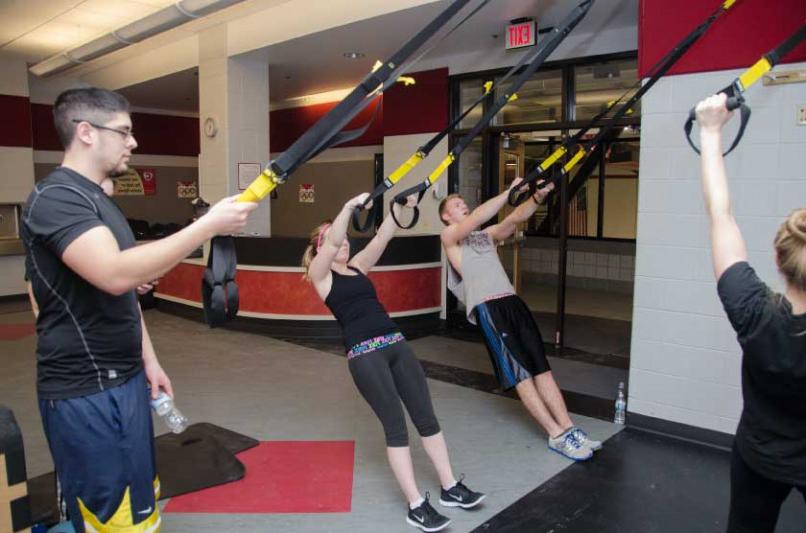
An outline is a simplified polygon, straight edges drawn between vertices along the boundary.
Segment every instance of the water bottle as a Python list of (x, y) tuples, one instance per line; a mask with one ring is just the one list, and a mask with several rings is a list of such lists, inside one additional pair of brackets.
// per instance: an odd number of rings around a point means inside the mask
[(150, 402), (155, 412), (165, 423), (172, 432), (178, 434), (182, 432), (187, 428), (188, 422), (187, 418), (178, 410), (174, 404), (173, 400), (166, 392), (161, 391), (158, 397)]
[(614, 423), (621, 425), (625, 424), (626, 408), (626, 398), (624, 392), (625, 387), (624, 382), (620, 382), (619, 385), (617, 398), (615, 404), (615, 410)]

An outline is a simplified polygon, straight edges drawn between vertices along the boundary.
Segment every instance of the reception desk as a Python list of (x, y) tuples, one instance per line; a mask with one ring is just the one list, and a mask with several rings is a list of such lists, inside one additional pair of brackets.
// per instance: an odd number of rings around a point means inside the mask
[[(311, 285), (304, 280), (300, 262), (308, 239), (278, 237), (272, 238), (238, 237), (236, 243), (238, 262), (236, 278), (240, 293), (239, 315), (226, 326), (230, 328), (296, 338), (338, 339), (339, 332), (335, 318), (321, 301)], [(380, 301), (405, 333), (422, 334), (439, 329), (442, 297), (441, 278), (442, 272), (439, 236), (395, 237), (369, 276), (376, 288)], [(165, 275), (154, 294), (159, 309), (195, 319), (202, 320), (201, 282), (206, 262), (201, 259), (186, 259)], [(353, 254), (368, 243), (368, 238), (350, 238)]]

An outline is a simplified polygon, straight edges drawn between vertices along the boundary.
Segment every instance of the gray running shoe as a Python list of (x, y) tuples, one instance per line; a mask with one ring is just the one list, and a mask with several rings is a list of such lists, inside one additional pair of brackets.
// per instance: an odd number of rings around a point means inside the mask
[(548, 439), (548, 448), (566, 457), (575, 461), (584, 461), (589, 459), (593, 456), (593, 451), (579, 442), (574, 435), (573, 431), (570, 429), (557, 437)]
[(588, 448), (593, 451), (599, 451), (602, 447), (602, 442), (597, 440), (591, 439), (585, 431), (578, 427), (572, 427), (571, 431), (578, 442), (582, 445)]

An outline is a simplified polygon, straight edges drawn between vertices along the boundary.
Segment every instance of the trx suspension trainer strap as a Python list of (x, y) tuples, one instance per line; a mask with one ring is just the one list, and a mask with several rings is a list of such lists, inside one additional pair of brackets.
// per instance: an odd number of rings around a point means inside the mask
[[(338, 133), (380, 93), (396, 82), (398, 76), (422, 55), (415, 57), (416, 53), (472, 0), (454, 0), (451, 4), (385, 62), (376, 66), (345, 98), (300, 137), (282, 154), (267, 165), (263, 171), (239, 197), (237, 201), (256, 202), (264, 198), (278, 185), (282, 183), (301, 165), (325, 149), (361, 135), (365, 129)], [(237, 314), (239, 297), (235, 277), (237, 262), (233, 237), (215, 237), (212, 242), (206, 271), (202, 281), (202, 292), (206, 322), (212, 327), (221, 325)], [(455, 25), (443, 38), (451, 33), (469, 18), (469, 15)]]
[(648, 71), (650, 75), (645, 84), (640, 80), (615, 101), (610, 103), (607, 108), (592, 119), (589, 124), (573, 135), (527, 175), (522, 185), (529, 185), (529, 190), (521, 192), (517, 189), (510, 190), (509, 204), (516, 207), (534, 193), (538, 187), (536, 181), (575, 145), (579, 144), (584, 135), (593, 128), (623, 99), (632, 91), (637, 90), (615, 113), (606, 126), (601, 128), (596, 137), (577, 152), (559, 171), (553, 172), (551, 178), (539, 186), (541, 188), (564, 177), (607, 133), (616, 121), (628, 114), (645, 93), (649, 91), (711, 26), (718, 18), (735, 4), (737, 0), (725, 0), (710, 16), (683, 39)]
[[(533, 61), (536, 54), (541, 50), (537, 48), (523, 55), (516, 65), (509, 69), (504, 76), (494, 82), (490, 80), (484, 84), (484, 90), (481, 96), (469, 106), (445, 128), (420, 147), (404, 162), (378, 185), (362, 205), (356, 208), (353, 213), (352, 222), (354, 229), (362, 233), (368, 231), (376, 217), (377, 212), (382, 209), (382, 204), (375, 201), (380, 198), (428, 156), (435, 147), (452, 131), (479, 105), (491, 94), (495, 94), (496, 89), (503, 85), (523, 67)], [(360, 212), (365, 209), (372, 201), (373, 205), (369, 210), (363, 224), (360, 220)], [(418, 216), (416, 211), (414, 216)], [(416, 219), (412, 224), (416, 223)]]
[[(777, 47), (765, 54), (754, 64), (738, 77), (728, 86), (717, 92), (727, 94), (726, 106), (728, 110), (740, 109), (740, 126), (736, 137), (723, 156), (727, 155), (734, 150), (742, 138), (751, 115), (751, 109), (746, 105), (743, 93), (773, 68), (776, 64), (802, 41), (806, 38), (806, 24), (802, 24), (798, 30), (790, 36)], [(696, 120), (696, 109), (692, 108), (684, 126), (684, 131), (689, 144), (698, 155), (700, 151), (691, 138), (692, 126)]]
[[(420, 183), (396, 195), (393, 201), (404, 205), (408, 196), (418, 194), (418, 204), (425, 192), (447, 169), (460, 155), (480, 132), (487, 126), (490, 121), (508, 102), (517, 98), (517, 91), (537, 70), (547, 58), (587, 14), (595, 0), (584, 0), (568, 14), (559, 26), (554, 28), (551, 33), (538, 44), (537, 52), (529, 65), (510, 84), (487, 110), (483, 116), (466, 135), (461, 138), (444, 159), (430, 175)], [(419, 208), (415, 205), (412, 221), (407, 225), (403, 225), (396, 217), (392, 208), (390, 211), (397, 225), (403, 229), (409, 229), (415, 225), (419, 217)]]

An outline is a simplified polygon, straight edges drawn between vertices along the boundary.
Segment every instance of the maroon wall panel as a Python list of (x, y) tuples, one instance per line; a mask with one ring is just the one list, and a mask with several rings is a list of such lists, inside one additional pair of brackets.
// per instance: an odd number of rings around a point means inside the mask
[(442, 68), (433, 70), (418, 72), (411, 74), (416, 80), (415, 84), (407, 87), (400, 83), (389, 89), (385, 94), (384, 119), (384, 135), (388, 136), (435, 132), (441, 131), (447, 126), (449, 115), (449, 99), (448, 68)]
[[(806, 0), (738, 0), (735, 4), (698, 40), (668, 73), (675, 74), (722, 70), (748, 67), (764, 54), (795, 32), (806, 20)], [(724, 0), (677, 0), (673, 1), (641, 0), (639, 10), (639, 70), (643, 78), (652, 66), (707, 17)], [(803, 43), (785, 58), (784, 62), (806, 61), (806, 43)]]
[[(281, 152), (285, 150), (321, 118), (339, 103), (337, 102), (330, 102), (326, 103), (278, 110), (270, 112), (270, 146), (271, 152)], [(340, 147), (353, 146), (367, 146), (383, 144), (383, 125), (385, 110), (385, 102), (382, 97), (371, 103), (349, 123), (345, 129), (350, 129), (362, 127), (373, 117), (376, 105), (382, 105), (365, 134), (353, 141), (339, 145)]]
[[(134, 153), (153, 155), (198, 156), (200, 149), (200, 141), (199, 122), (198, 118), (140, 113), (135, 112), (131, 115), (138, 147)], [(37, 150), (63, 150), (53, 124), (52, 106), (40, 104), (31, 104), (31, 110), (33, 129), (33, 147)]]
[(32, 122), (30, 102), (28, 97), (5, 95), (0, 95), (0, 116), (3, 120), (4, 127), (0, 129), (0, 146), (13, 147), (32, 147)]

